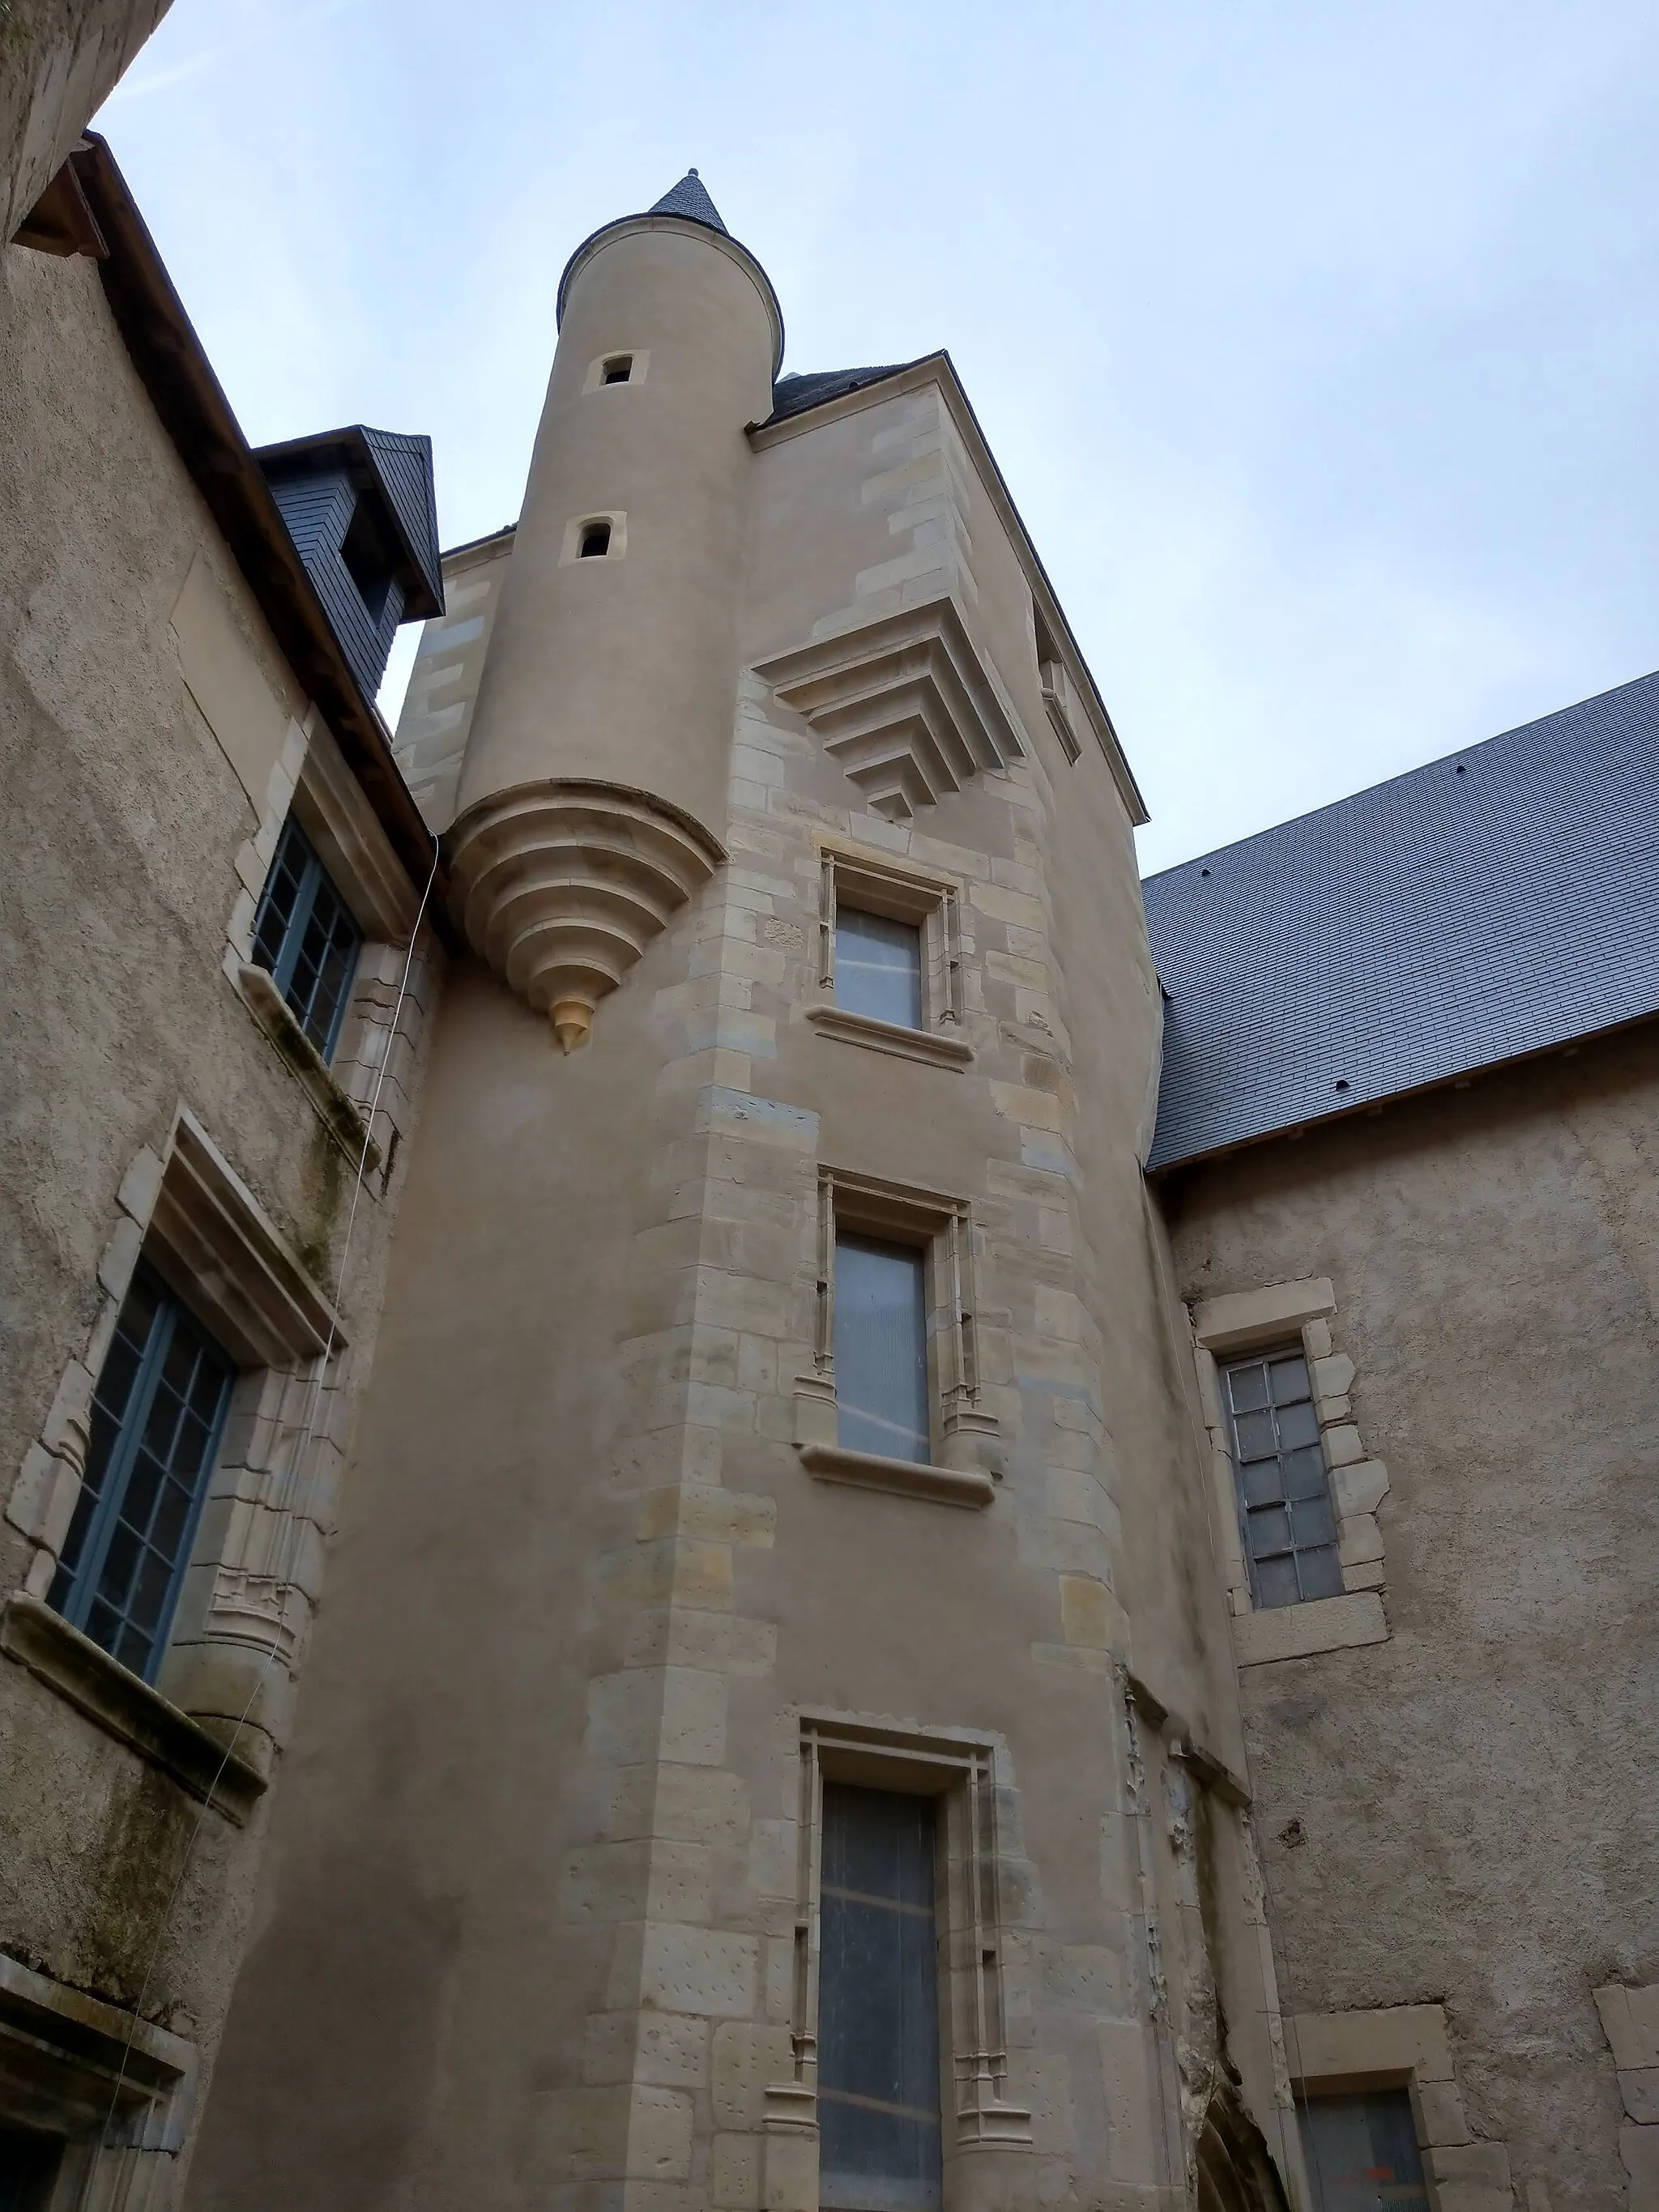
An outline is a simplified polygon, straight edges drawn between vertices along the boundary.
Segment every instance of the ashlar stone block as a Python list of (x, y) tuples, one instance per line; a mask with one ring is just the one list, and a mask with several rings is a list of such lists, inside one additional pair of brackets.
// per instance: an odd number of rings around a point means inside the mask
[(747, 2019), (754, 2013), (761, 1949), (757, 1938), (710, 1929), (654, 1923), (642, 1930), (639, 1999), (644, 2006), (668, 2013), (695, 2014), (718, 2018)]

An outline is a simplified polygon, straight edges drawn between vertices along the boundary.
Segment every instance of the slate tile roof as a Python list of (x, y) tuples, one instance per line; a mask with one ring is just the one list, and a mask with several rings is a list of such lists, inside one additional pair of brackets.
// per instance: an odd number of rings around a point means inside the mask
[(686, 175), (651, 206), (648, 214), (664, 213), (701, 222), (724, 234), (730, 235), (695, 167)]
[(769, 420), (774, 423), (805, 411), (813, 406), (890, 376), (910, 364), (900, 363), (839, 371), (794, 374), (777, 380), (774, 389), (774, 410)]
[(1659, 674), (1653, 674), (1146, 880), (1144, 888), (1152, 949), (1166, 994), (1161, 1107), (1149, 1165), (1159, 1169), (1659, 1012)]

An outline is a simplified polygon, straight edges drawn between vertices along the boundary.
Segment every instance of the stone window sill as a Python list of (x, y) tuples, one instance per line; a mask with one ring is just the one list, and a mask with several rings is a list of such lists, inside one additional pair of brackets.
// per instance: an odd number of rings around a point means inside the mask
[(299, 1080), (326, 1129), (354, 1166), (363, 1160), (366, 1172), (377, 1170), (382, 1160), (379, 1146), (370, 1140), (362, 1111), (338, 1084), (323, 1058), (301, 1030), (268, 972), (250, 963), (240, 963), (232, 981), (245, 1006)]
[(1235, 1617), (1232, 1623), (1237, 1664), (1243, 1667), (1298, 1657), (1389, 1640), (1389, 1632), (1381, 1597), (1376, 1591), (1365, 1590), (1255, 1611)]
[(831, 1004), (822, 1004), (808, 1009), (805, 1018), (821, 1036), (959, 1072), (974, 1057), (971, 1047), (962, 1038), (943, 1031), (915, 1030), (886, 1022)]
[(0, 1620), (0, 1649), (105, 1730), (180, 1784), (191, 1794), (240, 1826), (267, 1784), (268, 1777), (247, 1759), (232, 1753), (209, 1732), (75, 1628), (42, 1601), (18, 1592), (11, 1597)]
[(953, 1468), (854, 1451), (835, 1444), (810, 1443), (798, 1447), (802, 1465), (813, 1480), (875, 1489), (971, 1510), (981, 1510), (991, 1504), (996, 1493), (993, 1477), (979, 1470)]

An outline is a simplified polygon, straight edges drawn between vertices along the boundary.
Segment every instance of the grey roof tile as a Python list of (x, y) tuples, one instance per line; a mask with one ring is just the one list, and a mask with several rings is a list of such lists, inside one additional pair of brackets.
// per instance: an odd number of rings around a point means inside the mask
[(695, 167), (647, 210), (651, 214), (662, 213), (696, 221), (728, 235), (725, 225)]
[(831, 372), (797, 373), (779, 380), (774, 388), (774, 410), (769, 420), (775, 423), (828, 400), (898, 373), (908, 362)]
[(1149, 1165), (1164, 1167), (1659, 1012), (1659, 675), (1656, 673), (1148, 879), (1144, 886), (1149, 930), (1167, 1001), (1160, 1112)]

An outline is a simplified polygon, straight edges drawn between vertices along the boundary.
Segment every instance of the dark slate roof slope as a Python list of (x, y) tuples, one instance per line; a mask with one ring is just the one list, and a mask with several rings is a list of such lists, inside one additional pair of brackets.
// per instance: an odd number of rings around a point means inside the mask
[(911, 363), (900, 363), (834, 372), (798, 373), (779, 380), (774, 388), (774, 410), (769, 420), (775, 423), (806, 410), (811, 407), (890, 377)]
[(1149, 1165), (1170, 1165), (1659, 1012), (1659, 675), (1656, 673), (1146, 880), (1144, 889), (1152, 948), (1167, 998), (1160, 1113)]
[(698, 222), (725, 234), (729, 234), (695, 167), (647, 211), (652, 214), (662, 213)]

